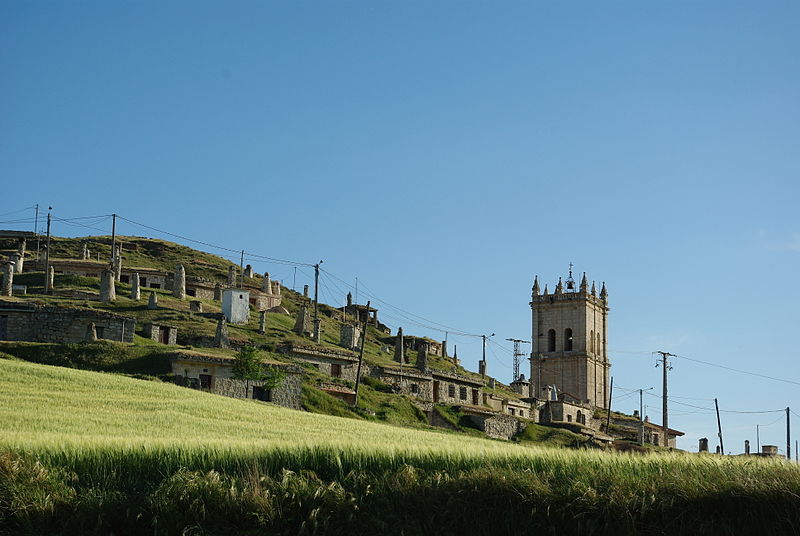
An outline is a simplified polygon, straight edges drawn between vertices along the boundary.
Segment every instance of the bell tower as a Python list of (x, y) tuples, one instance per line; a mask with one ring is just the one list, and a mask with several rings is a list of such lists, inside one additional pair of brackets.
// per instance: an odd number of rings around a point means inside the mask
[(572, 398), (603, 408), (608, 406), (608, 385), (610, 364), (607, 352), (608, 295), (604, 282), (598, 296), (594, 282), (592, 282), (590, 291), (585, 272), (579, 285), (573, 280), (571, 263), (569, 274), (565, 282), (560, 277), (554, 292), (550, 293), (546, 284), (542, 293), (537, 275), (534, 281), (530, 305), (532, 314), (531, 396), (541, 399), (546, 386), (555, 386), (558, 394), (565, 394)]

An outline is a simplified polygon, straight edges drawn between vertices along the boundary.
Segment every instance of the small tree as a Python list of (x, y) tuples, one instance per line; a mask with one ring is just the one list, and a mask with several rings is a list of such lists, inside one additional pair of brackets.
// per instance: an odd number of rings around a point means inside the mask
[(258, 349), (254, 346), (244, 346), (236, 354), (232, 368), (232, 374), (234, 378), (245, 381), (246, 386), (245, 397), (246, 399), (249, 392), (249, 381), (260, 381), (264, 377), (263, 368), (263, 363)]

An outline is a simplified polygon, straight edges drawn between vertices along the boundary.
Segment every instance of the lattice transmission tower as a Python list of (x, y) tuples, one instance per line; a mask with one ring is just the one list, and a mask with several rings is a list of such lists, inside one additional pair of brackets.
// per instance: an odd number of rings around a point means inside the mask
[(513, 381), (519, 380), (520, 375), (520, 366), (522, 359), (526, 354), (521, 351), (521, 344), (531, 344), (531, 342), (519, 339), (507, 338), (509, 339), (505, 339), (514, 343), (513, 362)]

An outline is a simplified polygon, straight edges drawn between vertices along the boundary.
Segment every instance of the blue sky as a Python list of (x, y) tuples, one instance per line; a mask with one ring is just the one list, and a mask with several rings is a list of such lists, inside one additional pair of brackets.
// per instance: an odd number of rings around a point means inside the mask
[[(506, 337), (530, 337), (529, 293), (534, 273), (552, 286), (569, 267), (609, 286), (611, 308), (609, 339), (619, 409), (631, 412), (639, 401), (624, 390), (661, 385), (651, 352), (658, 350), (800, 382), (796, 311), (800, 229), (797, 215), (800, 107), (800, 6), (795, 2), (569, 2), (5, 2), (0, 8), (0, 172), (3, 178), (2, 214), (39, 203), (63, 218), (119, 213), (131, 220), (236, 250), (311, 263), (323, 258), (326, 271), (374, 296), (427, 319), (414, 326), (399, 310), (382, 304), (380, 316), (392, 327), (440, 338), (433, 321), (470, 333), (498, 333), (489, 351), (489, 370), (507, 382), (512, 372)], [(739, 374), (676, 357), (671, 374), (672, 426), (688, 432), (680, 447), (695, 450), (699, 436), (716, 441), (715, 416), (708, 409), (716, 396), (724, 410), (753, 411), (800, 408), (799, 385)], [(762, 423), (761, 441), (785, 447), (784, 425), (778, 413), (722, 413), (727, 451), (739, 452)], [(480, 353), (479, 339), (450, 336), (465, 364), (475, 369)], [(342, 301), (344, 284), (324, 273), (322, 299)], [(259, 271), (268, 270), (291, 286), (292, 267), (250, 260)], [(119, 233), (154, 236), (158, 233), (121, 221)], [(649, 415), (660, 423), (660, 399), (646, 395)], [(74, 235), (99, 231), (61, 224), (55, 234)], [(80, 221), (110, 231), (109, 218)], [(310, 269), (299, 268), (297, 286), (310, 282)]]

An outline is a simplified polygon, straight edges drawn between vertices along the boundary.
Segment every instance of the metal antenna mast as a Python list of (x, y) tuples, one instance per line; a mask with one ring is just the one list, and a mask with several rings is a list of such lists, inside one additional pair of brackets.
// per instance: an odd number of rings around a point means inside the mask
[(522, 358), (527, 354), (521, 351), (520, 345), (524, 343), (525, 344), (531, 344), (531, 342), (519, 339), (509, 338), (505, 339), (514, 343), (513, 364), (513, 376), (512, 381), (518, 380), (520, 376), (520, 366)]

